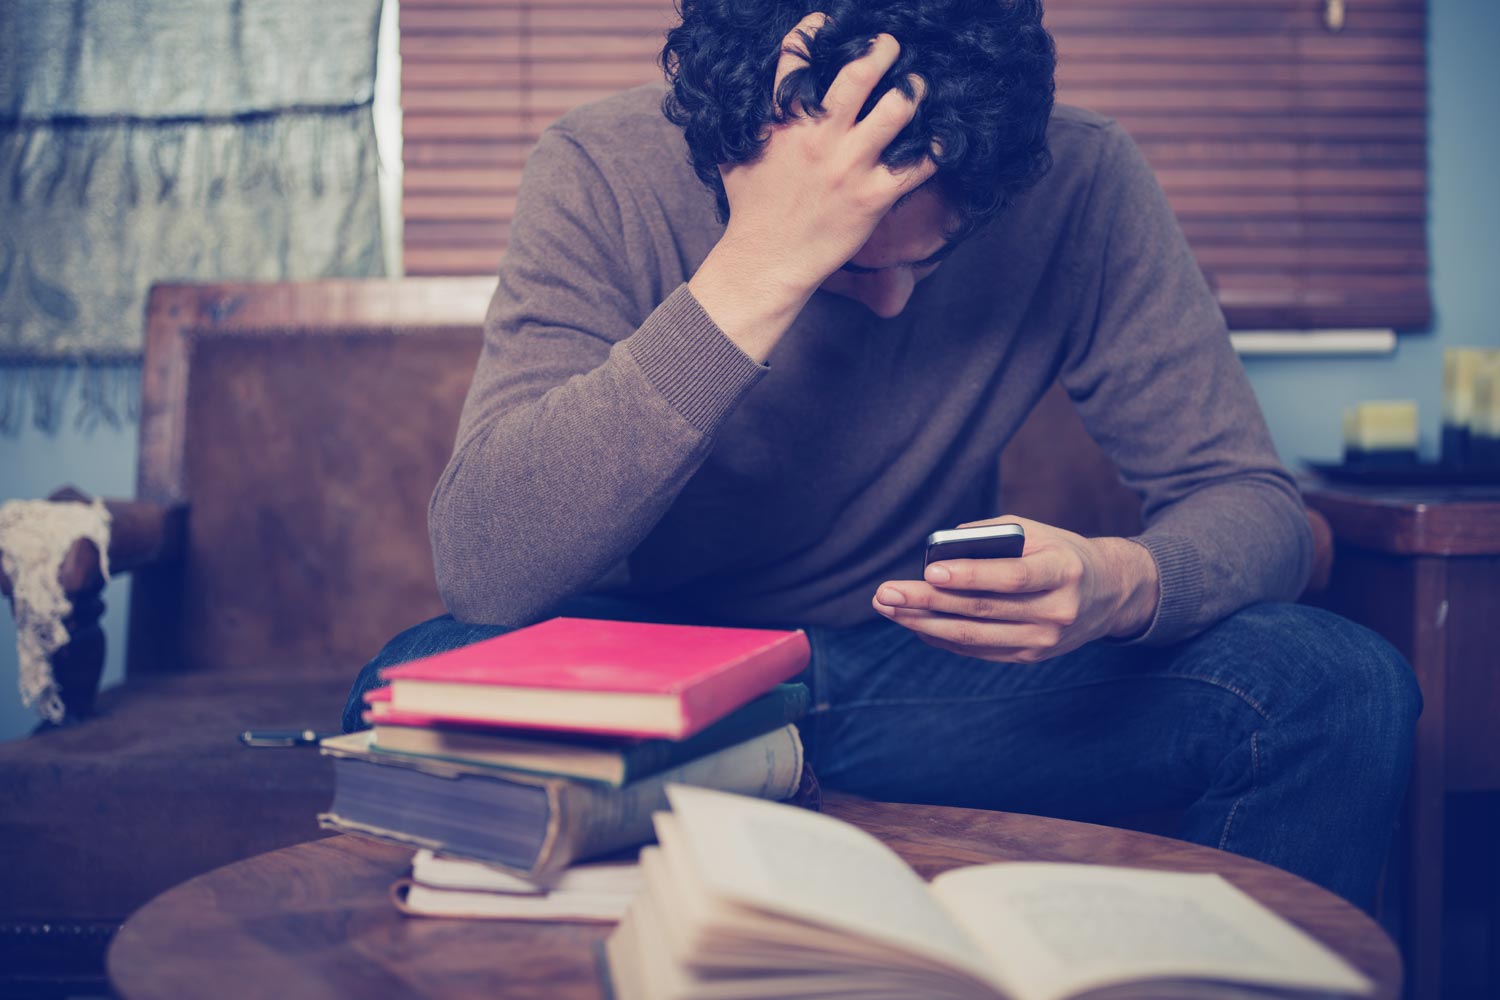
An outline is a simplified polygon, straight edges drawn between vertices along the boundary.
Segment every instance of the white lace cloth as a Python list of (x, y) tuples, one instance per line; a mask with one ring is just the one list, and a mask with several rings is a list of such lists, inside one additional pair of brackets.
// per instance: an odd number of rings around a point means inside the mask
[(69, 640), (62, 621), (73, 609), (57, 578), (64, 557), (76, 539), (87, 538), (97, 546), (104, 580), (109, 578), (108, 552), (111, 518), (102, 501), (95, 499), (91, 504), (34, 500), (0, 503), (0, 563), (12, 582), (17, 635), (20, 694), (24, 704), (35, 707), (43, 719), (61, 723), (65, 710), (51, 669), (50, 656)]

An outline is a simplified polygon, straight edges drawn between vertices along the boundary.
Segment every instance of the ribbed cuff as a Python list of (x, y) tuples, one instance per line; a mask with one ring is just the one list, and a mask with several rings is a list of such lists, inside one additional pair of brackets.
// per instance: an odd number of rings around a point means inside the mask
[(1202, 565), (1196, 549), (1186, 540), (1176, 536), (1148, 533), (1129, 539), (1144, 546), (1150, 553), (1156, 565), (1159, 579), (1158, 605), (1154, 618), (1144, 633), (1130, 641), (1134, 643), (1159, 645), (1177, 641), (1192, 631), (1203, 602), (1204, 586)]
[(683, 283), (662, 302), (641, 327), (623, 343), (651, 383), (684, 418), (704, 435), (711, 435), (745, 395), (769, 369), (746, 354), (719, 329)]

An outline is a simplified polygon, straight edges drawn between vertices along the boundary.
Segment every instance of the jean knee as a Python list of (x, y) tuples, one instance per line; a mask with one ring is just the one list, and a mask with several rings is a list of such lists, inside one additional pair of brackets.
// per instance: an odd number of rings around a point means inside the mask
[(471, 643), (508, 630), (497, 626), (476, 626), (459, 623), (449, 615), (442, 615), (406, 629), (388, 641), (376, 655), (362, 667), (353, 684), (345, 704), (341, 721), (343, 731), (350, 732), (367, 727), (363, 720), (364, 696), (368, 691), (383, 686), (379, 674), (382, 669)]
[(1369, 687), (1390, 709), (1397, 723), (1409, 731), (1414, 726), (1424, 707), (1424, 701), (1414, 668), (1396, 648), (1377, 634), (1361, 626), (1353, 625), (1366, 633), (1373, 647), (1365, 661), (1371, 677)]
[(1355, 708), (1363, 708), (1384, 720), (1392, 727), (1409, 733), (1422, 709), (1423, 701), (1413, 668), (1396, 648), (1371, 629), (1328, 612), (1306, 609), (1317, 614), (1328, 637), (1328, 664), (1345, 701)]
[(1288, 675), (1295, 678), (1301, 700), (1319, 707), (1320, 720), (1329, 737), (1395, 752), (1408, 749), (1415, 722), (1422, 709), (1422, 696), (1412, 667), (1395, 647), (1372, 630), (1327, 611), (1302, 605), (1269, 605), (1254, 612), (1272, 618), (1283, 637), (1279, 647), (1286, 651)]
[(373, 660), (363, 666), (352, 685), (341, 714), (341, 730), (347, 733), (368, 727), (363, 718), (365, 706), (364, 697), (367, 692), (381, 686), (378, 674), (380, 664)]

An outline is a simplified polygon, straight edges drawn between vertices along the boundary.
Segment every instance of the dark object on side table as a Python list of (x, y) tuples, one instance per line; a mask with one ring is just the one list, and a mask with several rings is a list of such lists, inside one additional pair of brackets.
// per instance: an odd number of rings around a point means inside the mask
[(1365, 461), (1330, 462), (1306, 460), (1304, 464), (1319, 476), (1332, 482), (1361, 486), (1430, 487), (1500, 485), (1500, 464), (1484, 465), (1471, 463), (1459, 464), (1412, 462), (1408, 463)]

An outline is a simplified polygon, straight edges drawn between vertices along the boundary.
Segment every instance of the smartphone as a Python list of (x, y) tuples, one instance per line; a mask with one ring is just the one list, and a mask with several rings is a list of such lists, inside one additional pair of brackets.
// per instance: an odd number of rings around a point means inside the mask
[(935, 531), (928, 536), (924, 566), (945, 559), (998, 558), (1020, 557), (1024, 551), (1025, 535), (1022, 525), (1014, 523)]

